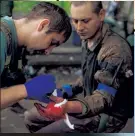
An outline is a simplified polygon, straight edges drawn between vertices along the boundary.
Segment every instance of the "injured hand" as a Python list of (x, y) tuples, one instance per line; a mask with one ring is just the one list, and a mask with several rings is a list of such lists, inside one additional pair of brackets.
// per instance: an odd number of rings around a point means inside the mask
[(52, 102), (51, 102), (45, 107), (38, 103), (36, 103), (34, 104), (41, 116), (49, 118), (51, 120), (57, 120), (65, 118), (65, 114), (68, 113), (81, 113), (82, 111), (82, 104), (78, 101), (68, 101), (65, 99), (58, 97), (54, 96), (50, 96), (50, 100), (54, 101)]
[(37, 110), (41, 116), (45, 117), (46, 118), (50, 118), (48, 119), (55, 121), (53, 120), (58, 120), (63, 118), (65, 117), (66, 109), (65, 110), (66, 106), (66, 103), (65, 103), (62, 105), (56, 105), (64, 101), (64, 99), (59, 97), (51, 96), (50, 99), (54, 102), (47, 103), (49, 104), (45, 107), (38, 103), (36, 103), (34, 104), (37, 109)]
[(67, 125), (69, 128), (74, 129), (74, 125), (70, 123), (68, 116), (67, 112), (66, 114), (67, 110), (66, 111), (67, 107), (67, 103), (68, 103), (66, 99), (56, 97), (52, 96), (53, 100), (57, 101), (57, 103), (53, 102), (51, 102), (45, 107), (38, 103), (36, 103), (34, 104), (38, 111), (40, 115), (44, 117), (49, 119), (51, 121), (55, 121), (60, 119), (64, 119), (64, 121)]

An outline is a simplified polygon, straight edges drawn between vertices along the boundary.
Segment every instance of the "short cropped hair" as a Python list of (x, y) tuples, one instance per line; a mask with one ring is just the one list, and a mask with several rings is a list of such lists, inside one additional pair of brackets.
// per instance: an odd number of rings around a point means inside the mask
[(56, 5), (48, 2), (40, 2), (40, 3), (33, 7), (33, 8), (26, 17), (28, 21), (29, 20), (33, 20), (43, 18), (48, 18), (50, 20), (49, 31), (47, 32), (57, 32), (59, 33), (64, 32), (65, 40), (64, 42), (67, 41), (71, 34), (72, 30), (71, 24), (70, 23), (70, 19), (67, 14), (63, 9)]
[(78, 6), (85, 5), (83, 4), (91, 3), (93, 8), (93, 12), (97, 14), (99, 14), (100, 10), (103, 9), (103, 6), (101, 1), (74, 1), (70, 3), (72, 4), (70, 5)]

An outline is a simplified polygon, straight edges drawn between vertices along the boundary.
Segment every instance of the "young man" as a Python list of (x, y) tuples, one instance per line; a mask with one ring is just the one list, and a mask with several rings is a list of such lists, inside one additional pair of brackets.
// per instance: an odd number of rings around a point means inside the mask
[[(133, 115), (133, 114), (130, 115), (133, 111), (132, 107), (133, 103), (130, 98), (131, 93), (133, 93), (133, 86), (132, 57), (131, 51), (129, 46), (127, 42), (121, 37), (117, 34), (110, 30), (108, 25), (104, 23), (105, 12), (100, 1), (96, 2), (71, 2), (71, 12), (72, 22), (77, 32), (80, 36), (82, 40), (82, 83), (75, 86), (71, 89), (78, 91), (82, 90), (82, 93), (81, 93), (75, 97), (69, 99), (67, 103), (61, 106), (61, 113), (56, 115), (54, 111), (50, 112), (49, 109), (40, 107), (44, 113), (42, 117), (35, 107), (30, 111), (25, 113), (25, 122), (27, 126), (31, 132), (44, 133), (49, 133), (53, 131), (54, 133), (71, 132), (81, 132), (85, 133), (94, 132), (119, 132), (125, 125), (129, 117)], [(74, 129), (70, 129), (64, 122), (61, 115), (65, 113), (69, 113), (69, 119), (72, 124), (74, 124)], [(57, 102), (55, 103), (62, 101), (62, 98), (56, 97), (52, 99)]]
[[(0, 61), (1, 65), (0, 68), (0, 72), (1, 78), (2, 80), (11, 74), (15, 73), (18, 65), (18, 47), (26, 48), (36, 50), (44, 50), (44, 52), (47, 56), (52, 50), (52, 49), (58, 46), (67, 41), (71, 33), (71, 27), (70, 20), (65, 11), (61, 8), (53, 4), (45, 2), (41, 2), (32, 9), (32, 10), (27, 16), (23, 18), (18, 20), (14, 20), (6, 16), (6, 17), (1, 18), (1, 35), (0, 56)], [(32, 95), (32, 90), (28, 89), (25, 84), (23, 85), (24, 84), (16, 86), (15, 86), (8, 88), (1, 89), (1, 108), (4, 108), (13, 103), (18, 101), (23, 98), (28, 97), (29, 92), (31, 97), (33, 98), (34, 93), (37, 93), (33, 89), (33, 93)], [(36, 87), (38, 92), (37, 96), (35, 94), (34, 99), (42, 100), (41, 99), (41, 98), (43, 94), (43, 90), (45, 89), (48, 82), (54, 86), (54, 80), (48, 81), (49, 77), (45, 75), (44, 77), (40, 76), (36, 79), (37, 83), (36, 85), (35, 83), (35, 79), (31, 80), (31, 87), (34, 86)], [(9, 57), (8, 60), (11, 60), (8, 64), (5, 69), (5, 63), (7, 63), (7, 57)], [(37, 82), (41, 80), (46, 82), (43, 86), (41, 82)], [(41, 86), (44, 88), (40, 89), (37, 88)], [(41, 97), (39, 99), (38, 95)]]

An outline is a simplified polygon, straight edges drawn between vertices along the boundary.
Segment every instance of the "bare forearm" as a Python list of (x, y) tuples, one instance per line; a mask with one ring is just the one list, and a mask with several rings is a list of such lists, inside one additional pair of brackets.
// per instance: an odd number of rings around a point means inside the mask
[(81, 103), (78, 101), (68, 101), (67, 112), (70, 113), (82, 113), (83, 108)]
[(1, 89), (1, 100), (0, 101), (1, 109), (8, 107), (10, 105), (11, 105), (16, 102), (21, 101), (19, 100), (23, 99), (27, 97), (27, 94), (26, 89), (24, 85), (19, 85), (11, 87), (5, 89)]

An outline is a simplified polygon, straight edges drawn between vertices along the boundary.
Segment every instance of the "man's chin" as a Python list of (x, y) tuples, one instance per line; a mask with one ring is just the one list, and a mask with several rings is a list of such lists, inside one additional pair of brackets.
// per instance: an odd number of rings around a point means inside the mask
[(89, 38), (86, 36), (80, 36), (80, 39), (83, 40), (87, 40)]

